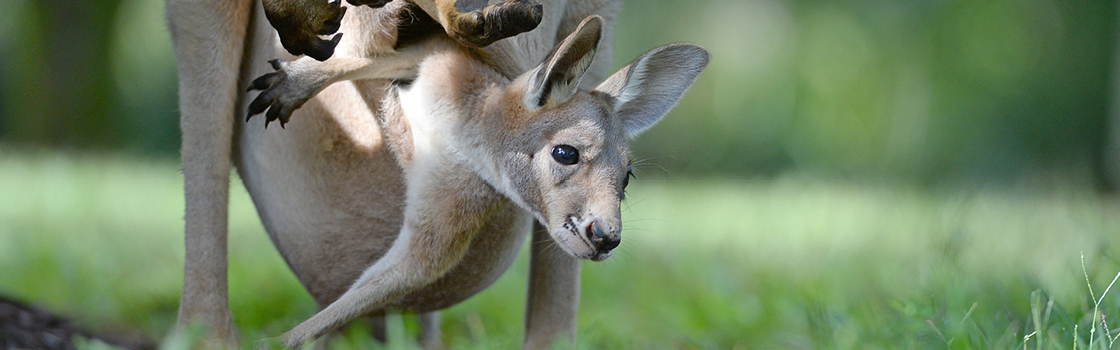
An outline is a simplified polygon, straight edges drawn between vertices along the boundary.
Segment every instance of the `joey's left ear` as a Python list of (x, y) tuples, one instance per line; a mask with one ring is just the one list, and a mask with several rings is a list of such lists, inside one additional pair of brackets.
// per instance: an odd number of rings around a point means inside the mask
[(606, 93), (614, 98), (614, 108), (622, 123), (627, 136), (634, 137), (658, 122), (679, 100), (687, 89), (691, 86), (710, 60), (710, 54), (702, 47), (689, 43), (680, 43), (662, 46), (649, 51), (618, 71), (597, 87), (595, 91)]
[(593, 15), (583, 20), (573, 32), (553, 49), (542, 63), (526, 74), (528, 81), (524, 97), (524, 103), (533, 110), (547, 106), (552, 106), (563, 103), (572, 97), (575, 93), (583, 76), (593, 61), (598, 50), (602, 34), (603, 19), (599, 16)]

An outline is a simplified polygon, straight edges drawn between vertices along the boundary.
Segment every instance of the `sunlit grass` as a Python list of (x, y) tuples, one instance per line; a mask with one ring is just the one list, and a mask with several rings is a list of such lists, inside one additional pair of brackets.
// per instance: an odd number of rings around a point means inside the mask
[[(1102, 293), (1120, 268), (1120, 203), (1076, 186), (928, 190), (896, 185), (867, 185), (790, 176), (768, 181), (702, 180), (658, 180), (645, 177), (632, 183), (624, 209), (624, 243), (611, 261), (584, 264), (579, 343), (583, 348), (758, 349), (994, 348), (1065, 349), (1088, 349), (1091, 335), (1097, 349), (1107, 348), (1118, 332), (1102, 325), (1120, 326), (1120, 292)], [(91, 328), (137, 327), (157, 339), (166, 337), (174, 322), (182, 276), (182, 213), (181, 176), (174, 160), (0, 150), (0, 292), (76, 318)], [(231, 305), (244, 342), (279, 334), (313, 314), (316, 308), (270, 244), (240, 183), (233, 183), (230, 221)], [(444, 314), (444, 342), (454, 348), (514, 348), (520, 343), (527, 271), (525, 253), (496, 285)], [(361, 327), (351, 327), (335, 345), (344, 348), (369, 348), (373, 342)], [(394, 323), (395, 334), (415, 334), (415, 319)], [(394, 337), (390, 348), (407, 348), (411, 344), (404, 335)], [(1098, 301), (1097, 327), (1090, 327)], [(1096, 293), (1089, 294), (1086, 277)]]

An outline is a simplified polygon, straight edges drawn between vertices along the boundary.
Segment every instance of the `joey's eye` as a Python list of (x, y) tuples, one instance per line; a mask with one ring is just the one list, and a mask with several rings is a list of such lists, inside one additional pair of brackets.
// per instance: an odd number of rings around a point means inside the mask
[(554, 159), (561, 164), (568, 165), (572, 165), (578, 163), (579, 159), (579, 152), (574, 147), (567, 145), (560, 145), (553, 148), (551, 154)]
[(632, 171), (633, 170), (628, 170), (623, 182), (622, 185), (624, 191), (627, 187), (629, 183), (630, 178), (636, 178), (636, 177)]

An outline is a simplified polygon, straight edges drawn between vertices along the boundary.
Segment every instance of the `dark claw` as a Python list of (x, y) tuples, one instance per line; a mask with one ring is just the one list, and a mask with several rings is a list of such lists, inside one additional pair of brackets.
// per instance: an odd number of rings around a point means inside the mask
[(343, 33), (339, 33), (333, 37), (332, 38), (330, 42), (330, 46), (333, 54), (333, 50), (340, 41), (343, 35)]
[(390, 0), (347, 0), (347, 2), (355, 6), (360, 6), (364, 5), (368, 6), (372, 8), (379, 8), (392, 1)]
[(273, 72), (261, 76), (253, 80), (247, 90), (247, 91), (260, 90), (264, 90), (283, 80), (284, 76), (284, 72)]
[[(255, 115), (263, 112), (271, 106), (273, 98), (273, 93), (270, 89), (275, 85), (285, 79), (286, 75), (283, 71), (277, 71), (260, 76), (252, 81), (247, 91), (258, 90), (263, 90), (248, 106), (246, 121), (249, 121)], [(270, 61), (276, 68), (279, 64), (279, 60)]]
[(266, 121), (265, 125), (266, 129), (270, 122), (275, 120), (279, 118), (280, 107), (278, 103), (273, 103), (269, 108), (266, 114)]
[(263, 92), (255, 98), (251, 103), (248, 108), (248, 115), (245, 121), (248, 121), (253, 115), (259, 114), (263, 112), (268, 108), (270, 104), (266, 96), (267, 92)]
[(246, 123), (255, 115), (265, 113), (265, 128), (273, 121), (279, 119), (282, 129), (290, 119), (295, 110), (301, 107), (309, 96), (297, 101), (291, 100), (291, 96), (285, 95), (293, 92), (285, 88), (288, 77), (287, 72), (282, 69), (282, 62), (278, 60), (273, 60), (269, 62), (278, 71), (265, 74), (253, 80), (250, 84), (249, 90), (263, 90), (251, 102), (248, 107)]
[(284, 128), (285, 124), (290, 120), (293, 113), (295, 109), (288, 106), (284, 106), (279, 113), (279, 120), (282, 128)]
[(316, 39), (314, 42), (313, 47), (305, 52), (306, 55), (320, 61), (324, 61), (328, 59), (332, 56), (337, 45), (341, 40), (343, 33), (338, 33), (330, 40)]
[(250, 105), (247, 112), (246, 123), (254, 116), (263, 112), (268, 106), (267, 102), (264, 102), (259, 95)]

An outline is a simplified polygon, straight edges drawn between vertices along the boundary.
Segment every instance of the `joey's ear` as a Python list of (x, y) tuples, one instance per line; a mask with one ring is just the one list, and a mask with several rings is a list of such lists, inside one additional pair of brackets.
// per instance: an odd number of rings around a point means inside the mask
[(624, 129), (628, 136), (633, 137), (639, 134), (659, 121), (679, 100), (687, 89), (691, 86), (710, 60), (710, 54), (703, 48), (697, 45), (688, 43), (678, 43), (656, 48), (644, 54), (611, 76), (594, 90), (613, 96), (615, 111), (623, 123)]
[(564, 102), (571, 98), (577, 90), (581, 79), (593, 61), (598, 50), (602, 32), (603, 20), (600, 16), (594, 15), (583, 20), (577, 29), (555, 47), (541, 64), (526, 74), (528, 78), (524, 98), (524, 104), (533, 110), (547, 106), (553, 106)]

